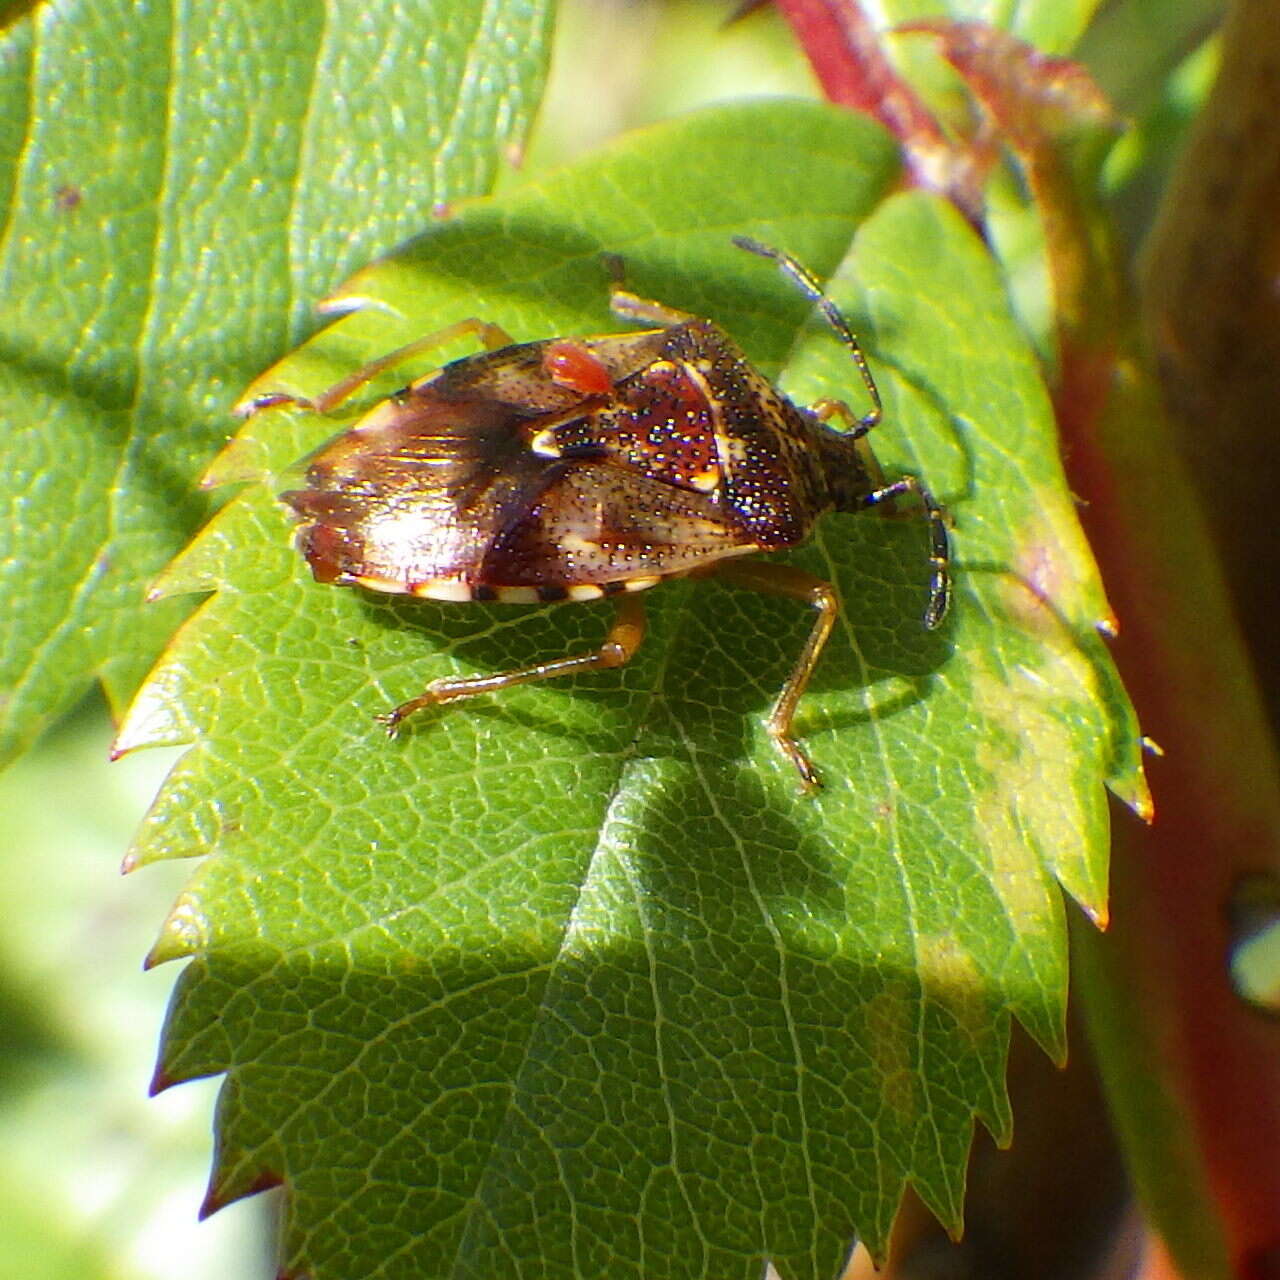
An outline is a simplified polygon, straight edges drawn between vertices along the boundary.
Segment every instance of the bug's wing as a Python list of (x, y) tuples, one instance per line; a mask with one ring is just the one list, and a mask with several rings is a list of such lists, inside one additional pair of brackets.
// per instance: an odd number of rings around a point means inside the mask
[(386, 592), (417, 593), (424, 583), (478, 581), (486, 545), (534, 502), (554, 465), (528, 451), (518, 418), (508, 406), (492, 399), (447, 399), (425, 389), (401, 401), (387, 400), (315, 456), (307, 472), (307, 487), (281, 496), (306, 523), (298, 542), (319, 581), (362, 584)]
[(527, 588), (548, 599), (560, 588), (575, 595), (686, 571), (707, 561), (760, 548), (745, 532), (732, 507), (715, 494), (724, 442), (717, 440), (711, 411), (696, 373), (661, 357), (666, 332), (591, 341), (591, 349), (617, 379), (614, 397), (586, 397), (554, 382), (544, 369), (544, 343), (525, 344), (455, 362), (383, 403), (316, 455), (307, 471), (307, 488), (281, 495), (306, 522), (298, 541), (318, 580), (446, 599), (482, 598), (503, 588)]
[(648, 586), (659, 578), (689, 571), (715, 560), (760, 549), (711, 495), (680, 488), (607, 460), (558, 461), (545, 473), (538, 496), (492, 539), (481, 563), (482, 580), (496, 586), (565, 587), (570, 597), (583, 598), (621, 588)]

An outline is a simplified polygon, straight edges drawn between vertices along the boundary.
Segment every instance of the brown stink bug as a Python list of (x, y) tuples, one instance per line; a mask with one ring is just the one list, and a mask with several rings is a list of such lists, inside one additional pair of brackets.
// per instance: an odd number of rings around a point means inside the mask
[[(645, 636), (641, 592), (666, 578), (715, 574), (729, 583), (802, 601), (817, 611), (816, 619), (765, 725), (808, 789), (819, 783), (814, 767), (792, 735), (792, 718), (839, 612), (833, 586), (791, 565), (743, 558), (803, 543), (826, 510), (857, 511), (914, 493), (928, 517), (931, 576), (924, 625), (936, 629), (949, 604), (949, 544), (945, 515), (925, 485), (910, 474), (885, 484), (865, 436), (881, 418), (880, 397), (860, 347), (840, 312), (808, 272), (784, 253), (740, 237), (737, 246), (773, 260), (817, 307), (853, 357), (870, 398), (871, 409), (859, 418), (840, 400), (799, 408), (768, 383), (717, 325), (626, 291), (617, 259), (610, 305), (616, 316), (657, 326), (633, 333), (515, 343), (497, 326), (466, 319), (360, 369), (306, 406), (326, 413), (377, 374), (445, 339), (474, 333), (488, 350), (447, 364), (384, 400), (312, 458), (303, 489), (281, 495), (303, 521), (298, 543), (318, 581), (448, 601), (551, 602), (616, 597), (617, 615), (599, 649), (507, 672), (440, 679), (383, 717), (390, 731), (415, 710), (550, 677), (624, 665)], [(290, 399), (265, 395), (250, 409)], [(847, 425), (842, 432), (827, 424), (835, 416)]]

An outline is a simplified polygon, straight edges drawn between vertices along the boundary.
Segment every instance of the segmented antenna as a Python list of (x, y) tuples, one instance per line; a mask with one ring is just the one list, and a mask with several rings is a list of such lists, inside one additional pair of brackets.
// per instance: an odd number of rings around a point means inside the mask
[(790, 255), (745, 236), (733, 236), (733, 243), (741, 249), (772, 260), (820, 310), (824, 318), (849, 350), (858, 368), (874, 407), (859, 419), (848, 434), (853, 439), (860, 438), (877, 425), (882, 416), (882, 406), (879, 392), (859, 343), (841, 312), (809, 271)]

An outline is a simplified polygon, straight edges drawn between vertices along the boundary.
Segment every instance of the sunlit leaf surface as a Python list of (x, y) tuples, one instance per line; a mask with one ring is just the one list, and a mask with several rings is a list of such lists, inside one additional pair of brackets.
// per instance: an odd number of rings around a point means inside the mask
[(227, 433), (226, 407), (252, 373), (314, 329), (313, 299), (359, 265), (422, 227), (434, 202), (489, 190), (503, 153), (525, 130), (545, 77), (547, 5), (533, 0), (299, 0), (278, 6), (235, 0), (213, 4), (141, 5), (129, 0), (69, 0), (36, 6), (0, 33), (0, 288), (4, 301), (0, 357), (0, 762), (20, 750), (99, 676), (117, 707), (127, 702), (190, 602), (140, 609), (147, 586), (209, 513), (193, 482)]

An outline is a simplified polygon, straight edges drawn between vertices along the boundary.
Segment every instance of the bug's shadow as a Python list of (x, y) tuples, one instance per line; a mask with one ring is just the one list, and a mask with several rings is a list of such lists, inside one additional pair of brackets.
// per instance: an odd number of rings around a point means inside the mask
[[(800, 604), (721, 585), (712, 579), (666, 583), (647, 593), (649, 637), (627, 668), (549, 680), (540, 687), (557, 691), (555, 700), (535, 700), (509, 689), (414, 714), (400, 726), (406, 746), (435, 733), (447, 733), (455, 717), (471, 717), (500, 730), (518, 729), (558, 735), (583, 753), (732, 764), (736, 769), (753, 756), (764, 718), (798, 657), (815, 615)], [(797, 715), (797, 736), (840, 732), (895, 715), (928, 697), (931, 676), (951, 653), (946, 626), (931, 634), (921, 624), (926, 592), (903, 581), (920, 576), (923, 532), (917, 521), (884, 521), (868, 517), (837, 517), (820, 544), (793, 557), (817, 574), (835, 577), (846, 607), (821, 660)], [(590, 650), (601, 643), (613, 612), (608, 604), (529, 607), (394, 600), (363, 595), (364, 608), (381, 628), (423, 637), (421, 680), (397, 676), (392, 698), (410, 698), (443, 670), (430, 651), (448, 651), (458, 661), (448, 669), (485, 674), (501, 672)], [(836, 710), (820, 694), (865, 691), (848, 710)], [(883, 683), (890, 692), (878, 697), (874, 687)]]
[[(778, 789), (761, 773), (732, 764), (710, 762), (692, 770), (656, 759), (630, 780), (626, 829), (620, 838), (626, 845), (627, 869), (642, 883), (645, 897), (675, 918), (698, 920), (712, 933), (740, 936), (747, 946), (754, 931), (767, 932), (761, 913), (764, 903), (799, 903), (810, 918), (842, 919), (846, 906), (845, 873), (834, 864), (826, 837), (793, 820), (794, 808), (778, 803)], [(769, 938), (753, 939), (767, 951)]]
[[(796, 712), (795, 732), (802, 745), (816, 735), (852, 730), (910, 709), (929, 695), (932, 675), (947, 661), (952, 649), (948, 625), (930, 633), (921, 623), (926, 600), (919, 553), (925, 535), (916, 521), (883, 521), (868, 516), (828, 519), (818, 545), (793, 554), (791, 560), (838, 585), (843, 611)], [(814, 613), (798, 604), (721, 586), (713, 582), (682, 584), (688, 600), (668, 657), (663, 699), (686, 750), (700, 750), (728, 759), (745, 759), (760, 733), (760, 725), (793, 668), (814, 621)], [(826, 693), (846, 695), (847, 709), (838, 708)], [(909, 585), (913, 571), (920, 585)]]
[[(362, 609), (379, 628), (422, 643), (421, 668), (406, 659), (414, 673), (386, 685), (393, 700), (413, 698), (435, 677), (457, 674), (494, 674), (589, 651), (601, 644), (613, 614), (608, 604), (538, 606), (435, 603), (361, 594)], [(573, 741), (582, 753), (625, 753), (634, 735), (629, 727), (638, 713), (628, 710), (632, 702), (643, 698), (648, 667), (661, 660), (655, 645), (646, 644), (629, 668), (551, 679), (531, 686), (557, 692), (554, 702), (533, 703), (521, 690), (507, 689), (420, 711), (402, 721), (395, 735), (407, 745), (436, 733), (447, 733), (456, 717), (468, 717), (499, 730), (519, 729), (554, 734)], [(443, 667), (440, 654), (449, 653), (456, 661)], [(531, 710), (534, 705), (548, 705), (546, 712)], [(394, 701), (376, 710), (390, 712)]]

